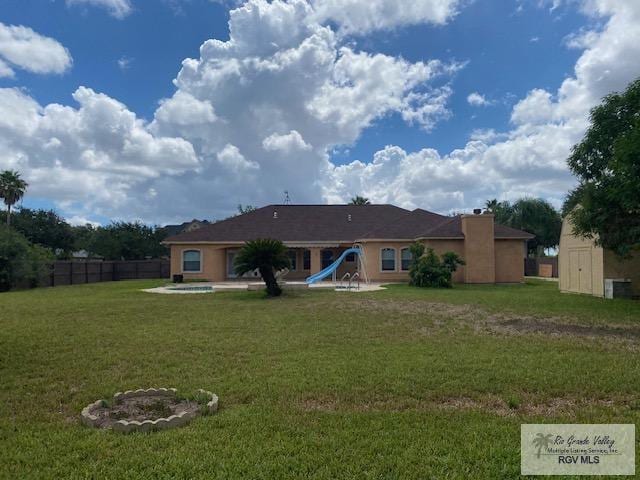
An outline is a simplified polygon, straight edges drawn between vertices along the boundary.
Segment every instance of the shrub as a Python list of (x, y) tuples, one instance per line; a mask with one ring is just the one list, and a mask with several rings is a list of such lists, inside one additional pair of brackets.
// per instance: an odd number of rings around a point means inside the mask
[(51, 252), (39, 246), (33, 245), (21, 234), (9, 227), (0, 225), (0, 291), (6, 291), (16, 287), (33, 288), (39, 286), (50, 270), (50, 263), (53, 259)]
[(279, 296), (282, 292), (277, 282), (275, 275), (275, 271), (281, 270), (291, 267), (290, 260), (287, 254), (288, 249), (281, 241), (273, 239), (258, 239), (247, 242), (242, 248), (235, 258), (234, 263), (234, 269), (236, 274), (240, 276), (246, 273), (258, 269), (265, 284), (268, 296), (273, 297)]
[(410, 248), (413, 260), (409, 272), (411, 285), (421, 287), (452, 288), (452, 275), (460, 265), (464, 265), (463, 259), (453, 252), (447, 252), (443, 254), (441, 259), (432, 248), (425, 249), (424, 245), (415, 242)]

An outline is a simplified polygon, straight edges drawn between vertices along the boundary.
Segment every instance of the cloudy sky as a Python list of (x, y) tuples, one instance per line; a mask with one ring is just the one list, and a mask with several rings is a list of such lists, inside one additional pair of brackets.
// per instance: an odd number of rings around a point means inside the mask
[(480, 207), (488, 198), (513, 199), (526, 195), (543, 197), (558, 205), (574, 182), (565, 165), (569, 150), (584, 134), (590, 109), (608, 92), (622, 89), (640, 74), (640, 0), (270, 0), (3, 0), (0, 9), (0, 169), (18, 169), (31, 185), (23, 206), (54, 208), (74, 222), (120, 219), (162, 224), (197, 218), (219, 219), (235, 211), (238, 203), (259, 205), (282, 202), (286, 189), (294, 203), (336, 203), (360, 193), (376, 202), (447, 213)]

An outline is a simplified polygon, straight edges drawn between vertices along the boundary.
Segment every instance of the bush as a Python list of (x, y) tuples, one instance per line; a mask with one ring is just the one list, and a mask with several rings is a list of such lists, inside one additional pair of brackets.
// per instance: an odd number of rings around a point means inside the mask
[(290, 260), (287, 254), (288, 249), (281, 241), (273, 239), (256, 239), (246, 243), (235, 257), (234, 264), (235, 273), (240, 276), (246, 273), (257, 269), (266, 285), (266, 289), (268, 297), (277, 297), (283, 292), (277, 282), (275, 272), (281, 270), (291, 268)]
[(39, 246), (33, 245), (21, 234), (11, 228), (0, 224), (0, 292), (9, 290), (16, 287), (33, 288), (39, 286), (50, 270), (50, 263), (53, 259), (51, 252)]
[(452, 274), (457, 270), (458, 266), (465, 264), (462, 258), (453, 252), (447, 252), (443, 254), (441, 259), (432, 248), (425, 249), (424, 244), (416, 243), (410, 247), (412, 255), (413, 261), (410, 268), (410, 285), (421, 287), (452, 288)]

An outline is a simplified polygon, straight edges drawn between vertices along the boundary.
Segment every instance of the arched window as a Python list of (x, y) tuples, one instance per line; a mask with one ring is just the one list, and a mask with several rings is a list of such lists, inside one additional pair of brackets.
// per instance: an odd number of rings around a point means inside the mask
[(183, 272), (201, 272), (201, 252), (198, 250), (184, 250), (183, 253)]
[(383, 248), (381, 251), (381, 271), (385, 272), (386, 271), (396, 271), (396, 250), (393, 248)]
[(404, 271), (408, 271), (410, 268), (412, 261), (412, 254), (409, 248), (404, 248), (402, 249), (401, 250), (401, 270)]

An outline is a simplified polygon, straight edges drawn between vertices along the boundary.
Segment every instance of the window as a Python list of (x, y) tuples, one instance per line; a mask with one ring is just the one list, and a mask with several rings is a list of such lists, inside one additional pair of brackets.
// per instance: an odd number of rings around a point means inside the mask
[(403, 248), (401, 251), (401, 270), (404, 271), (408, 271), (410, 268), (412, 261), (412, 254), (409, 248)]
[(311, 254), (310, 250), (304, 250), (303, 255), (303, 269), (306, 270), (310, 270), (311, 268)]
[(331, 265), (334, 261), (333, 252), (332, 250), (322, 250), (321, 255), (321, 259), (322, 269), (324, 269)]
[(395, 256), (395, 252), (396, 252), (394, 248), (385, 248), (381, 250), (381, 269), (384, 273), (384, 271), (395, 271), (396, 268), (395, 263), (396, 263)]
[(197, 250), (187, 250), (183, 252), (183, 272), (201, 272), (201, 252)]
[(297, 269), (297, 252), (294, 250), (289, 250), (288, 253), (287, 253), (291, 263), (291, 271), (296, 271)]

